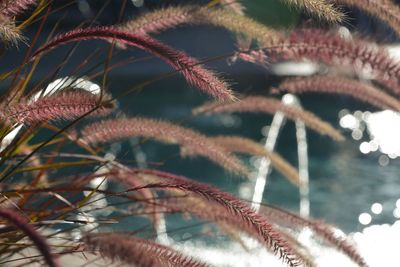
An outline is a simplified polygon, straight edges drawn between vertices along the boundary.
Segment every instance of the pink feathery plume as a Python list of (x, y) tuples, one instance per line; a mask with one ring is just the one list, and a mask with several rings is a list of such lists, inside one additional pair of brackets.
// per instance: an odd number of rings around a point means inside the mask
[(57, 36), (39, 48), (33, 56), (33, 58), (41, 54), (66, 43), (75, 42), (85, 40), (101, 39), (106, 40), (115, 40), (128, 46), (136, 47), (152, 54), (163, 60), (181, 73), (189, 83), (199, 88), (204, 92), (212, 96), (221, 101), (233, 101), (235, 98), (225, 82), (219, 78), (211, 71), (204, 68), (196, 59), (189, 57), (184, 53), (174, 49), (148, 36), (136, 34), (133, 34), (108, 27), (91, 27), (93, 28), (76, 29)]
[(400, 8), (396, 2), (392, 0), (365, 0), (361, 1), (357, 0), (335, 0), (334, 2), (348, 6), (356, 7), (357, 8), (381, 20), (391, 27), (399, 36), (400, 34), (400, 18), (399, 16), (400, 12)]
[(239, 136), (217, 136), (212, 138), (213, 141), (222, 146), (230, 152), (243, 153), (254, 155), (262, 157), (269, 159), (273, 167), (284, 176), (292, 183), (297, 186), (300, 186), (301, 184), (299, 175), (298, 170), (277, 153), (269, 151), (264, 147), (260, 144), (250, 139)]
[(193, 23), (194, 18), (194, 14), (198, 8), (201, 8), (201, 6), (184, 5), (186, 6), (173, 6), (162, 8), (147, 12), (141, 15), (121, 24), (116, 26), (117, 29), (124, 31), (128, 31), (132, 33), (143, 34), (147, 34), (158, 33), (170, 29), (174, 28), (180, 25), (189, 24)]
[(334, 5), (331, 0), (284, 0), (282, 1), (296, 8), (299, 8), (321, 20), (327, 21), (331, 23), (335, 23), (342, 22), (345, 18), (345, 14), (340, 10), (336, 7)]
[(23, 39), (18, 28), (16, 26), (14, 20), (13, 20), (8, 17), (1, 14), (0, 15), (0, 39), (6, 42), (16, 44), (19, 40)]
[(335, 232), (335, 228), (321, 221), (308, 218), (304, 218), (291, 212), (280, 209), (275, 207), (269, 206), (261, 206), (260, 213), (268, 219), (281, 225), (288, 225), (291, 229), (296, 228), (300, 228), (300, 229), (308, 227), (319, 237), (336, 248), (344, 253), (356, 263), (361, 267), (368, 267), (368, 265), (363, 258), (359, 253), (356, 247), (344, 236), (340, 236)]
[(184, 177), (161, 171), (145, 169), (132, 169), (128, 170), (115, 170), (114, 175), (119, 176), (119, 179), (139, 179), (141, 176), (151, 183), (139, 188), (132, 188), (128, 191), (134, 191), (143, 188), (154, 188), (176, 190), (191, 194), (209, 201), (220, 207), (231, 216), (231, 220), (236, 220), (238, 224), (241, 224), (243, 229), (248, 229), (245, 231), (253, 233), (253, 237), (257, 238), (265, 247), (272, 251), (291, 267), (299, 266), (306, 261), (302, 259), (300, 253), (296, 253), (296, 249), (290, 246), (266, 219), (266, 218), (256, 213), (246, 204), (232, 195), (221, 191), (208, 185), (188, 179)]
[(37, 4), (37, 0), (0, 0), (0, 14), (8, 17), (12, 17), (18, 15), (22, 13), (31, 7)]
[(75, 90), (71, 91), (67, 91), (42, 97), (34, 101), (27, 99), (22, 99), (22, 101), (16, 105), (3, 107), (0, 113), (0, 118), (12, 124), (16, 123), (31, 124), (61, 119), (68, 120), (80, 117), (92, 111), (91, 115), (104, 115), (111, 111), (114, 107), (112, 103), (108, 103), (106, 102), (103, 104), (99, 102), (99, 97), (89, 92), (82, 90)]
[(45, 239), (28, 223), (27, 223), (25, 218), (20, 215), (15, 211), (10, 209), (0, 207), (0, 217), (5, 219), (11, 223), (17, 228), (22, 231), (30, 238), (42, 255), (47, 265), (51, 267), (58, 267), (59, 265), (52, 255), (49, 247)]
[(125, 234), (111, 233), (100, 233), (98, 234), (89, 234), (84, 237), (82, 241), (84, 242), (88, 249), (95, 251), (99, 251), (101, 255), (111, 259), (118, 259), (122, 262), (140, 267), (157, 267), (161, 266), (192, 267), (206, 267), (208, 265), (183, 254), (171, 248), (154, 242), (149, 240), (142, 239), (137, 237), (129, 236)]
[(196, 115), (202, 113), (210, 114), (240, 112), (252, 112), (274, 114), (279, 111), (285, 114), (286, 117), (292, 120), (298, 119), (304, 122), (310, 128), (323, 135), (327, 135), (337, 141), (343, 141), (344, 138), (339, 131), (334, 128), (328, 123), (323, 121), (314, 114), (296, 107), (285, 105), (279, 99), (257, 96), (252, 96), (244, 98), (237, 102), (229, 103), (208, 103), (194, 109), (193, 112)]
[(0, 0), (0, 39), (8, 43), (18, 44), (18, 40), (19, 41), (24, 39), (21, 34), (17, 26), (16, 25), (14, 17), (17, 15), (22, 13), (29, 8), (35, 4), (36, 4), (37, 0)]
[[(241, 153), (263, 157), (267, 158), (271, 163), (274, 168), (284, 176), (292, 183), (297, 186), (300, 186), (300, 181), (299, 174), (296, 168), (294, 167), (288, 162), (278, 154), (273, 152), (269, 151), (260, 144), (250, 139), (239, 136), (217, 136), (213, 137), (208, 137), (217, 144), (225, 148), (225, 150), (234, 153)], [(181, 155), (184, 156), (190, 155), (194, 155), (196, 153), (188, 147), (181, 147)]]
[[(254, 63), (258, 63), (265, 66), (265, 57), (270, 62), (276, 62), (284, 60), (308, 60), (321, 63), (338, 68), (348, 68), (362, 75), (367, 73), (373, 80), (382, 85), (388, 90), (396, 95), (400, 95), (400, 64), (390, 56), (387, 50), (377, 45), (355, 37), (350, 40), (344, 38), (337, 33), (327, 32), (314, 29), (298, 30), (292, 32), (288, 38), (284, 38), (278, 41), (274, 40), (264, 43), (263, 49), (252, 53), (247, 50), (240, 51), (237, 55), (238, 58)], [(263, 58), (258, 54), (264, 53)]]
[(285, 80), (277, 87), (272, 89), (271, 93), (288, 92), (295, 94), (299, 94), (311, 92), (321, 93), (336, 94), (348, 95), (362, 101), (383, 109), (389, 108), (400, 112), (400, 102), (395, 98), (391, 96), (371, 85), (366, 84), (359, 81), (347, 78), (330, 76), (312, 76), (308, 77), (304, 77), (290, 78)]
[(157, 140), (163, 142), (177, 144), (181, 146), (188, 147), (197, 154), (209, 159), (222, 167), (235, 173), (248, 177), (248, 169), (242, 164), (240, 160), (220, 146), (205, 136), (190, 129), (167, 122), (145, 118), (136, 117), (138, 118), (120, 119), (112, 119), (93, 123), (88, 125), (82, 129), (81, 133), (83, 141), (90, 144), (100, 143), (140, 136)]
[(181, 6), (171, 6), (164, 8), (154, 10), (146, 13), (115, 27), (120, 30), (132, 33), (147, 34), (157, 33), (183, 25), (207, 25), (222, 28), (234, 33), (262, 43), (266, 40), (277, 38), (282, 38), (282, 34), (271, 28), (248, 17), (237, 14), (225, 9), (217, 8), (212, 8), (196, 5), (185, 5)]
[[(172, 197), (162, 200), (158, 203), (160, 211), (166, 213), (183, 213), (186, 215), (193, 215), (202, 220), (213, 222), (224, 232), (233, 239), (241, 244), (244, 248), (248, 248), (243, 242), (241, 233), (245, 233), (258, 239), (258, 233), (254, 231), (254, 228), (245, 226), (228, 212), (222, 207), (218, 205), (213, 205), (212, 201), (206, 200), (192, 195), (188, 195), (182, 198), (182, 196)], [(280, 230), (274, 229), (284, 236), (284, 239), (296, 248), (296, 254), (297, 253), (301, 254), (298, 248), (302, 248), (301, 244), (295, 240), (293, 236)], [(316, 266), (310, 256), (303, 253), (301, 257), (308, 267), (314, 267)]]

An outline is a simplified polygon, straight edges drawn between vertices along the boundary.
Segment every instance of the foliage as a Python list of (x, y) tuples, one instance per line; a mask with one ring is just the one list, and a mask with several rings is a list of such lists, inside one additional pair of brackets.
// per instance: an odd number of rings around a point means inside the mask
[[(344, 94), (378, 107), (399, 110), (400, 64), (390, 56), (385, 46), (357, 33), (342, 36), (338, 30), (339, 24), (349, 22), (344, 6), (355, 7), (385, 22), (398, 34), (400, 28), (397, 16), (398, 6), (388, 0), (361, 1), (333, 0), (281, 0), (289, 6), (297, 8), (316, 21), (315, 25), (326, 23), (329, 30), (297, 26), (293, 30), (273, 28), (246, 16), (246, 9), (239, 1), (225, 0), (199, 1), (195, 4), (171, 4), (156, 7), (126, 19), (123, 15), (130, 1), (122, 1), (118, 22), (99, 26), (97, 19), (112, 1), (104, 1), (103, 8), (88, 22), (83, 22), (63, 32), (55, 25), (48, 36), (44, 30), (51, 16), (67, 21), (67, 7), (77, 4), (75, 0), (66, 1), (0, 0), (0, 36), (5, 54), (16, 49), (24, 58), (15, 67), (3, 59), (9, 69), (0, 76), (3, 88), (0, 105), (0, 130), (0, 209), (1, 229), (0, 264), (34, 263), (61, 266), (62, 258), (67, 256), (89, 262), (89, 258), (102, 263), (110, 259), (137, 266), (208, 266), (203, 260), (187, 256), (165, 240), (160, 244), (168, 231), (165, 220), (170, 214), (191, 215), (214, 224), (229, 237), (246, 247), (246, 236), (253, 239), (289, 266), (316, 266), (315, 260), (306, 247), (297, 240), (294, 230), (309, 228), (327, 244), (344, 253), (359, 266), (369, 266), (348, 238), (336, 236), (334, 227), (318, 220), (303, 217), (265, 204), (258, 213), (248, 202), (205, 183), (160, 170), (156, 164), (150, 168), (143, 168), (140, 163), (126, 160), (111, 148), (123, 139), (140, 140), (136, 147), (151, 140), (179, 146), (181, 156), (203, 157), (238, 177), (252, 179), (246, 164), (235, 153), (264, 157), (295, 186), (301, 187), (303, 182), (297, 170), (281, 156), (252, 140), (239, 136), (226, 135), (210, 136), (185, 126), (159, 119), (125, 115), (130, 106), (121, 106), (123, 98), (157, 81), (163, 82), (167, 78), (176, 74), (182, 75), (186, 82), (214, 100), (194, 108), (188, 117), (204, 115), (216, 116), (220, 113), (248, 112), (272, 115), (282, 113), (290, 120), (303, 122), (309, 128), (336, 141), (344, 141), (344, 136), (330, 124), (311, 112), (284, 104), (275, 96), (282, 92), (301, 93), (310, 92)], [(262, 66), (268, 70), (272, 64), (289, 61), (306, 61), (326, 66), (329, 75), (288, 78), (262, 95), (241, 95), (233, 91), (222, 75), (207, 68), (207, 62), (226, 58), (234, 64), (244, 61)], [(195, 26), (217, 27), (229, 32), (235, 37), (236, 49), (217, 58), (197, 59), (157, 39), (158, 34), (179, 27)], [(119, 94), (108, 87), (107, 78), (112, 70), (129, 63), (138, 64), (147, 57), (116, 61), (119, 51), (141, 50), (172, 67), (172, 72), (157, 76)], [(124, 228), (129, 234), (111, 232), (106, 224), (119, 224), (125, 216), (139, 221), (143, 216), (157, 239), (138, 231)], [(80, 60), (67, 77), (61, 75), (81, 43), (86, 41), (95, 47), (92, 54)], [(38, 82), (40, 65), (54, 50), (67, 53), (61, 62), (52, 62), (54, 71)], [(36, 31), (34, 36), (24, 36), (26, 26)], [(36, 249), (41, 255), (29, 257), (24, 253)], [(105, 59), (97, 64), (98, 55), (105, 55)], [(102, 46), (93, 40), (105, 41)]]

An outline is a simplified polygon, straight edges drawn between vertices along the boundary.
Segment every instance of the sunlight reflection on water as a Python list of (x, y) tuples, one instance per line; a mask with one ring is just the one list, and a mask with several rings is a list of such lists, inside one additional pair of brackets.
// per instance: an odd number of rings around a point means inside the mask
[[(279, 259), (267, 252), (262, 248), (257, 248), (248, 252), (244, 251), (242, 247), (236, 243), (232, 243), (222, 244), (218, 246), (208, 246), (201, 242), (187, 241), (180, 244), (175, 244), (176, 248), (192, 256), (207, 262), (214, 266), (235, 267), (243, 267), (247, 266), (251, 267), (266, 266), (287, 266), (281, 263)], [(360, 232), (350, 234), (359, 249), (360, 253), (371, 267), (387, 267), (396, 266), (398, 245), (398, 240), (400, 240), (400, 221), (396, 221), (393, 225), (386, 224), (378, 225), (373, 225), (365, 228)], [(299, 234), (299, 240), (310, 249), (311, 254), (315, 256), (315, 260), (318, 266), (332, 267), (334, 266), (351, 267), (358, 266), (341, 253), (334, 249), (321, 246), (311, 238), (311, 234), (306, 232)]]
[(339, 115), (340, 117), (340, 124), (342, 128), (346, 128), (352, 130), (352, 138), (359, 141), (363, 136), (366, 129), (369, 135), (369, 141), (365, 141), (361, 143), (359, 148), (362, 154), (366, 154), (377, 151), (377, 150), (393, 159), (400, 156), (400, 140), (398, 137), (400, 134), (400, 115), (396, 112), (390, 110), (386, 110), (372, 113), (367, 111), (365, 112), (357, 111), (353, 113), (349, 113), (348, 111), (342, 110)]

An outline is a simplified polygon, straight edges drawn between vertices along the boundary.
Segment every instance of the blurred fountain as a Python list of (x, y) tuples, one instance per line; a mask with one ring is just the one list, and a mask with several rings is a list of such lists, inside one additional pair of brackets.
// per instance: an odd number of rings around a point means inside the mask
[[(301, 215), (306, 217), (309, 216), (310, 207), (309, 194), (309, 183), (308, 160), (308, 150), (305, 126), (303, 122), (297, 119), (295, 122), (296, 126), (297, 149), (298, 155), (299, 173), (301, 185), (299, 189), (300, 197), (300, 205), (299, 210)], [(267, 184), (268, 175), (271, 173), (271, 161), (265, 158), (262, 158), (259, 165), (252, 199), (252, 207), (257, 211), (259, 210), (265, 188)], [(269, 128), (264, 146), (266, 150), (273, 151), (275, 147), (279, 133), (285, 121), (285, 115), (281, 112), (276, 112), (274, 116), (270, 127)], [(302, 107), (299, 100), (294, 94), (285, 94), (282, 98), (282, 102), (286, 105), (294, 106), (300, 108)]]

